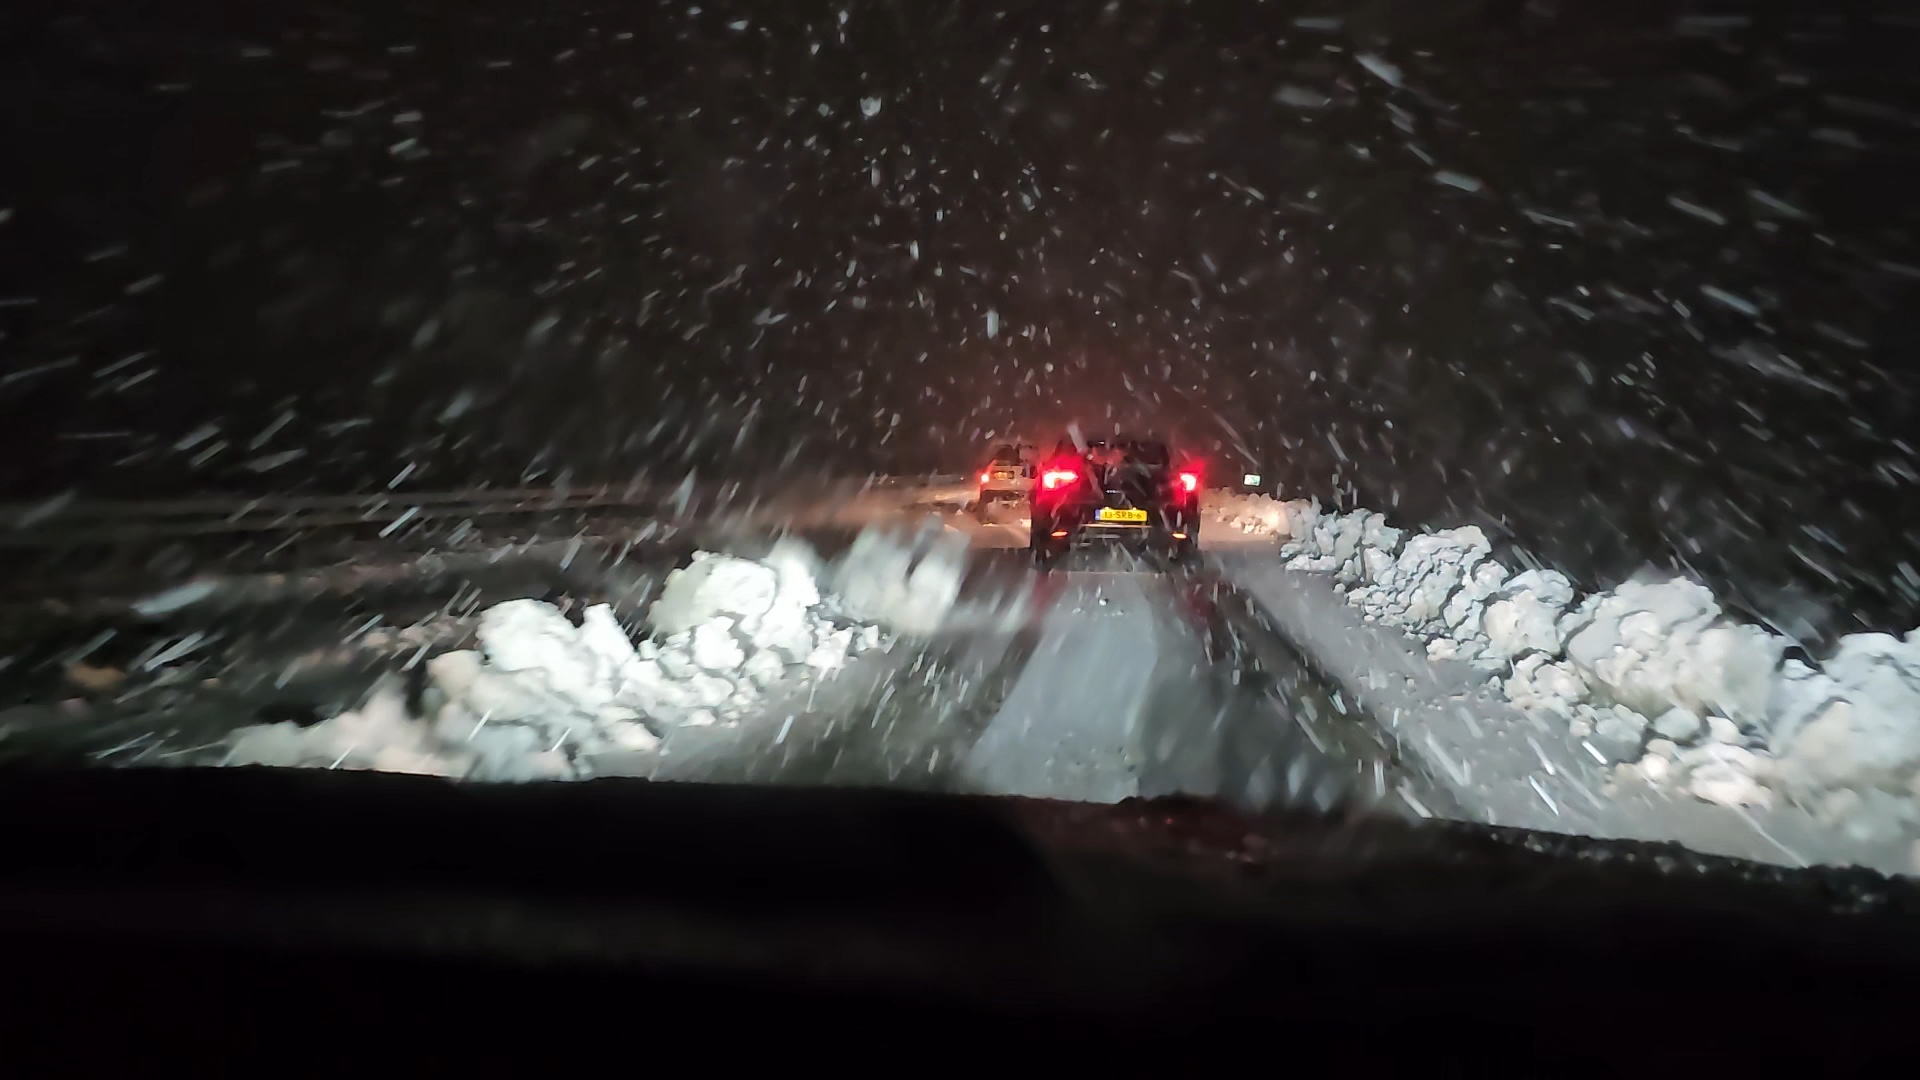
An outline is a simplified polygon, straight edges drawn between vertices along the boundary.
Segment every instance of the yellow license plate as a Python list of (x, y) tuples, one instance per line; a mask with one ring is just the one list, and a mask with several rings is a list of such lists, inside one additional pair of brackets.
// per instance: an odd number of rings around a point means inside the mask
[(1101, 508), (1097, 513), (1096, 520), (1104, 522), (1124, 523), (1133, 524), (1145, 524), (1148, 519), (1147, 511), (1139, 509)]

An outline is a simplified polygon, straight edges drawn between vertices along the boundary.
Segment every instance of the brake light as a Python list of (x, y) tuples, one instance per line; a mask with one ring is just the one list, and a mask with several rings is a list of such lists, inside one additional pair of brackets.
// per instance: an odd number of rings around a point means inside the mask
[(979, 476), (979, 482), (984, 485), (990, 482), (991, 478), (991, 470), (984, 470)]
[(1197, 474), (1192, 472), (1183, 472), (1178, 475), (1178, 483), (1181, 489), (1189, 493), (1196, 492), (1199, 484), (1199, 478)]
[(1042, 488), (1049, 491), (1056, 490), (1073, 482), (1078, 478), (1078, 474), (1073, 470), (1061, 469), (1047, 470), (1042, 476), (1041, 480)]

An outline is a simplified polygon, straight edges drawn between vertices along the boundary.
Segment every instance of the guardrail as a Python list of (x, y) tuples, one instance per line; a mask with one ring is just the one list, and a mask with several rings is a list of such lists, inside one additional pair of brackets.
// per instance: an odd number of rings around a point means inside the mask
[(14, 525), (0, 532), (0, 549), (71, 546), (144, 540), (365, 525), (402, 525), (415, 521), (454, 517), (464, 518), (599, 508), (653, 508), (671, 497), (656, 490), (639, 493), (603, 490), (581, 491), (528, 490), (508, 492), (403, 493), (363, 496), (329, 496), (242, 500), (192, 500), (163, 503), (79, 503), (21, 527), (15, 507), (0, 515), (0, 521)]
[[(476, 489), (453, 491), (387, 491), (337, 495), (297, 495), (244, 498), (209, 497), (173, 500), (82, 500), (0, 505), (0, 549), (56, 548), (210, 536), (363, 526), (402, 527), (421, 521), (595, 509), (626, 509), (684, 513), (693, 502), (706, 507), (712, 496), (729, 505), (751, 497), (738, 483), (703, 485), (682, 483), (560, 488)], [(936, 476), (851, 478), (826, 484), (826, 489), (892, 492), (962, 482), (965, 477)]]

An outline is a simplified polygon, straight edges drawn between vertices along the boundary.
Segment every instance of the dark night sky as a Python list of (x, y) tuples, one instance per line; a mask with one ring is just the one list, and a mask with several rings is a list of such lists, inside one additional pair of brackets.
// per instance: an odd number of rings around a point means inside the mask
[(1428, 524), (1475, 520), (1589, 580), (1679, 560), (1766, 612), (1913, 625), (1920, 544), (1913, 451), (1916, 329), (1920, 22), (1891, 17), (1769, 18), (1747, 27), (1677, 19), (1677, 5), (1545, 3), (675, 3), (347, 3), (68, 6), (57, 16), (1, 15), (0, 330), (0, 482), (11, 496), (381, 487), (411, 464), (406, 487), (764, 468), (779, 462), (879, 471), (967, 466), (990, 431), (1112, 418), (1247, 447), (1301, 492), (1345, 497)]

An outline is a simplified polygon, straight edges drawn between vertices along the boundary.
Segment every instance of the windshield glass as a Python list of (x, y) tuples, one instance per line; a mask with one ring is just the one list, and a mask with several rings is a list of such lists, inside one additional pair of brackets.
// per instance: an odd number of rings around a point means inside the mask
[(1056, 455), (1062, 457), (1084, 456), (1089, 459), (1103, 464), (1130, 464), (1151, 467), (1164, 467), (1171, 463), (1171, 454), (1166, 444), (1157, 441), (1126, 438), (1107, 439), (1098, 438), (1085, 441), (1084, 455), (1070, 438), (1061, 440), (1056, 449)]
[(1297, 806), (1687, 843), (1782, 864), (1837, 862), (1910, 872), (1920, 854), (1920, 223), (1914, 219), (1915, 88), (1910, 17), (1697, 15), (1695, 5), (1528, 3), (854, 4), (445, 4), (441, 20), (383, 0), (247, 5), (243, 21), (180, 16), (172, 4), (10, 6), (0, 234), (0, 759), (112, 769), (260, 766), (432, 774), (457, 781), (826, 784), (1102, 802), (1180, 793), (1255, 812)]

